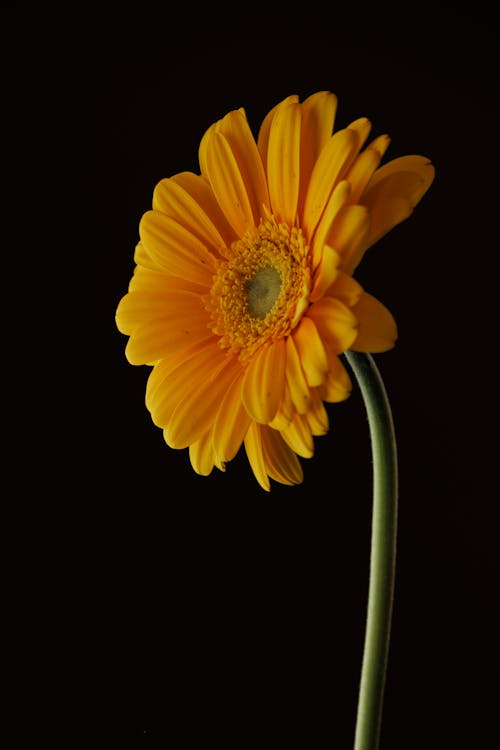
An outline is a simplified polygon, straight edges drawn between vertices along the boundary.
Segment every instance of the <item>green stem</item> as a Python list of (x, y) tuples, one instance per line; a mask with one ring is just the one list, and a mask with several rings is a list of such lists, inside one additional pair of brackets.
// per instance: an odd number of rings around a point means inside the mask
[(369, 424), (373, 464), (373, 499), (369, 586), (366, 628), (357, 713), (354, 750), (377, 750), (379, 743), (390, 636), (394, 589), (396, 549), (398, 488), (396, 441), (391, 411), (382, 379), (371, 355), (347, 351), (346, 357), (355, 375), (363, 397)]

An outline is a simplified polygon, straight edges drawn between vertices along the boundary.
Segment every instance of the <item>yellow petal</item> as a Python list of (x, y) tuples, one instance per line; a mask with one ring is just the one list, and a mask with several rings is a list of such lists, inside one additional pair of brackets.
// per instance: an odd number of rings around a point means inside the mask
[(287, 428), (281, 432), (282, 437), (291, 449), (295, 453), (304, 458), (311, 458), (314, 452), (314, 445), (311, 430), (306, 416), (297, 414)]
[(357, 157), (353, 163), (346, 176), (351, 188), (351, 197), (352, 203), (357, 203), (378, 166), (390, 142), (389, 136), (384, 135), (377, 138), (361, 153)]
[(329, 420), (328, 415), (317, 389), (313, 389), (312, 394), (312, 404), (310, 410), (305, 415), (312, 434), (317, 436), (327, 434), (329, 427)]
[(370, 213), (367, 207), (363, 205), (346, 205), (339, 211), (331, 227), (327, 241), (339, 254), (341, 258), (341, 268), (347, 273), (351, 273), (360, 256), (361, 249), (365, 244), (370, 231)]
[(312, 387), (320, 385), (326, 376), (328, 371), (328, 365), (324, 346), (315, 324), (309, 316), (304, 316), (292, 335), (297, 349), (306, 379), (308, 385)]
[(414, 181), (413, 186), (413, 190), (407, 191), (407, 196), (414, 206), (419, 201), (434, 179), (435, 171), (433, 166), (428, 158), (418, 155), (407, 155), (395, 159), (385, 164), (376, 171), (367, 188), (367, 192), (374, 188), (377, 184), (385, 180), (391, 175), (412, 174), (420, 179)]
[(361, 117), (351, 123), (346, 128), (353, 131), (356, 133), (358, 140), (358, 144), (357, 145), (358, 151), (362, 148), (371, 130), (372, 125), (370, 121), (365, 117)]
[(138, 242), (135, 248), (134, 256), (134, 260), (136, 264), (147, 268), (149, 269), (159, 271), (156, 268), (154, 263), (141, 242)]
[[(189, 193), (207, 216), (215, 228), (216, 233), (222, 237), (225, 245), (229, 247), (237, 236), (225, 217), (207, 180), (200, 176), (190, 172), (182, 172), (173, 176), (171, 180), (176, 183), (188, 193)], [(217, 249), (224, 255), (225, 250), (224, 246)]]
[(164, 429), (164, 438), (170, 447), (180, 449), (188, 447), (191, 443), (196, 442), (210, 427), (215, 420), (220, 404), (240, 365), (235, 359), (230, 359), (223, 367), (209, 373), (205, 371), (205, 377), (198, 378), (198, 386), (184, 393), (182, 398), (178, 398), (177, 403)]
[(194, 317), (190, 314), (185, 317), (176, 314), (169, 317), (163, 317), (147, 320), (136, 326), (130, 335), (125, 351), (126, 356), (129, 362), (134, 365), (152, 364), (174, 352), (182, 351), (211, 338), (211, 333), (207, 326), (207, 322), (204, 318)]
[(309, 308), (308, 315), (314, 323), (320, 337), (324, 344), (324, 348), (328, 349), (337, 354), (349, 349), (356, 337), (358, 322), (356, 317), (351, 310), (338, 299), (330, 297), (324, 297)]
[(142, 243), (154, 261), (158, 269), (170, 274), (181, 277), (193, 282), (210, 286), (216, 267), (215, 256), (207, 250), (200, 240), (179, 223), (157, 211), (148, 211), (143, 216), (140, 223), (139, 230)]
[(397, 328), (396, 323), (391, 313), (386, 307), (370, 294), (363, 292), (358, 302), (352, 309), (358, 320), (359, 324), (358, 335), (350, 348), (356, 351), (375, 353), (387, 351), (393, 347), (397, 339)]
[(196, 473), (203, 476), (207, 476), (212, 472), (215, 462), (214, 453), (212, 443), (212, 428), (210, 428), (199, 440), (189, 446), (189, 456), (192, 467)]
[(357, 281), (347, 274), (340, 270), (333, 283), (327, 291), (327, 295), (338, 299), (350, 308), (357, 302), (363, 291), (362, 287)]
[(340, 272), (339, 268), (341, 261), (339, 254), (329, 246), (325, 245), (322, 252), (320, 261), (314, 273), (312, 289), (309, 298), (311, 302), (315, 302), (320, 299), (334, 282)]
[(130, 335), (137, 326), (147, 322), (164, 318), (171, 318), (170, 325), (176, 325), (177, 316), (182, 320), (190, 319), (194, 322), (201, 318), (204, 322), (205, 331), (208, 331), (207, 325), (208, 319), (200, 296), (196, 294), (182, 291), (172, 291), (167, 295), (162, 289), (152, 291), (133, 291), (124, 296), (117, 307), (116, 318), (117, 327), (123, 333)]
[(247, 185), (241, 171), (235, 155), (227, 139), (221, 132), (213, 131), (209, 137), (206, 149), (206, 166), (209, 180), (219, 205), (229, 223), (240, 238), (249, 229), (255, 225), (252, 207)]
[(291, 95), (273, 107), (265, 116), (260, 127), (257, 140), (258, 149), (260, 154), (263, 165), (267, 168), (268, 158), (268, 146), (271, 127), (273, 120), (276, 114), (281, 107), (285, 107), (292, 102), (298, 102), (299, 98), (297, 95)]
[[(228, 240), (236, 239), (234, 235), (230, 239), (228, 228), (219, 208), (209, 184), (199, 176), (192, 173), (185, 172), (170, 178), (163, 179), (156, 185), (153, 195), (153, 210), (159, 211), (167, 215), (185, 227), (216, 255), (225, 254)], [(223, 235), (218, 227), (222, 227)]]
[(136, 265), (134, 272), (129, 284), (129, 291), (151, 292), (153, 293), (164, 290), (165, 285), (172, 277), (160, 271)]
[(374, 174), (360, 200), (369, 210), (371, 214), (371, 223), (370, 232), (362, 250), (372, 245), (392, 228), (407, 218), (433, 182), (435, 171), (433, 165), (426, 158), (419, 156), (405, 156), (392, 161), (377, 170)]
[(213, 135), (219, 127), (220, 120), (215, 122), (206, 130), (201, 139), (199, 147), (198, 155), (201, 173), (202, 177), (209, 182), (209, 172), (207, 162), (208, 145)]
[(166, 297), (172, 294), (183, 292), (194, 293), (199, 296), (206, 294), (206, 287), (165, 273), (161, 271), (140, 266), (136, 266), (129, 287), (129, 292), (145, 292), (153, 294), (162, 294)]
[(263, 453), (261, 433), (262, 426), (252, 421), (244, 440), (244, 444), (249, 463), (256, 478), (261, 487), (266, 491), (270, 491), (270, 484)]
[(311, 407), (311, 392), (306, 380), (300, 359), (299, 354), (295, 345), (293, 336), (288, 336), (286, 342), (286, 378), (289, 389), (292, 402), (299, 415), (304, 413)]
[(263, 455), (267, 473), (270, 477), (276, 481), (286, 485), (291, 485), (300, 484), (303, 480), (303, 474), (301, 465), (296, 455), (288, 446), (279, 432), (265, 425), (261, 430)]
[(172, 361), (165, 359), (156, 364), (149, 376), (146, 388), (146, 405), (151, 413), (154, 424), (160, 427), (165, 427), (179, 401), (183, 399), (186, 394), (193, 390), (201, 383), (211, 378), (213, 373), (218, 371), (224, 358), (215, 336), (211, 339), (194, 351), (188, 351), (182, 356)]
[(328, 402), (339, 402), (345, 400), (350, 394), (352, 390), (352, 384), (349, 376), (344, 366), (339, 358), (327, 349), (329, 372), (325, 381), (318, 389), (318, 393), (322, 400)]
[(350, 199), (350, 185), (346, 180), (342, 180), (334, 189), (328, 201), (323, 214), (317, 226), (312, 242), (312, 269), (316, 269), (320, 262), (324, 248), (327, 242), (331, 227), (337, 216), (343, 207), (347, 205)]
[(241, 390), (242, 382), (242, 372), (238, 372), (236, 377), (229, 387), (221, 403), (215, 420), (213, 434), (213, 442), (215, 455), (222, 461), (229, 461), (233, 459), (241, 446), (250, 425), (251, 420), (242, 402)]
[(269, 209), (269, 196), (264, 166), (243, 108), (230, 112), (220, 120), (205, 134), (201, 148), (203, 166), (203, 170), (213, 187), (220, 206), (236, 233), (241, 237), (246, 227), (257, 226), (265, 209)]
[(268, 189), (264, 167), (257, 145), (249, 126), (244, 109), (240, 109), (229, 112), (220, 122), (219, 131), (226, 139), (236, 160), (245, 185), (252, 210), (254, 224), (257, 226), (263, 213), (263, 206), (268, 209), (270, 205)]
[(357, 134), (351, 130), (343, 129), (335, 133), (323, 149), (314, 167), (305, 201), (303, 221), (306, 235), (310, 241), (334, 188), (342, 179), (356, 153), (358, 142)]
[(267, 157), (267, 171), (272, 211), (280, 223), (284, 222), (291, 226), (295, 224), (299, 188), (300, 170), (300, 136), (301, 116), (300, 103), (290, 103), (286, 106), (281, 106), (277, 111), (272, 121), (269, 137)]
[(242, 400), (250, 416), (257, 422), (265, 424), (272, 421), (278, 411), (283, 395), (285, 376), (286, 353), (284, 338), (262, 346), (245, 370), (242, 386)]
[(288, 383), (285, 379), (284, 394), (279, 409), (275, 417), (269, 424), (270, 427), (275, 430), (280, 431), (286, 427), (292, 420), (296, 412), (291, 396)]
[(386, 133), (372, 140), (367, 148), (368, 149), (377, 151), (380, 157), (382, 158), (386, 152), (390, 144), (390, 138)]
[(301, 220), (306, 193), (314, 166), (320, 154), (332, 135), (337, 107), (337, 98), (333, 93), (322, 91), (314, 94), (305, 99), (301, 105), (302, 115), (300, 155), (300, 186), (298, 212)]

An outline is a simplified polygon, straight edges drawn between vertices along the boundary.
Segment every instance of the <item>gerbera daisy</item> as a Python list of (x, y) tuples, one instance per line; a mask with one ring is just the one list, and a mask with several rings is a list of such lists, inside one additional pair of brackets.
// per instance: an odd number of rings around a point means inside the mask
[(190, 462), (197, 473), (207, 476), (215, 466), (222, 471), (244, 443), (249, 463), (260, 486), (269, 491), (271, 479), (284, 484), (300, 483), (304, 476), (299, 459), (313, 456), (313, 437), (327, 433), (329, 422), (324, 403), (344, 400), (351, 391), (350, 377), (338, 356), (347, 350), (375, 353), (393, 348), (397, 335), (396, 324), (389, 310), (351, 277), (366, 250), (397, 224), (408, 217), (433, 181), (434, 170), (428, 159), (413, 154), (379, 165), (390, 141), (385, 134), (374, 139), (363, 149), (372, 127), (367, 118), (357, 119), (347, 127), (333, 132), (337, 101), (333, 93), (320, 91), (300, 102), (294, 94), (276, 105), (264, 119), (255, 140), (243, 108), (231, 111), (207, 130), (199, 146), (200, 175), (186, 171), (160, 181), (154, 190), (152, 208), (141, 219), (134, 259), (136, 265), (128, 292), (119, 303), (116, 315), (118, 329), (129, 337), (125, 354), (132, 365), (152, 365), (146, 389), (146, 405), (170, 448), (189, 449)]

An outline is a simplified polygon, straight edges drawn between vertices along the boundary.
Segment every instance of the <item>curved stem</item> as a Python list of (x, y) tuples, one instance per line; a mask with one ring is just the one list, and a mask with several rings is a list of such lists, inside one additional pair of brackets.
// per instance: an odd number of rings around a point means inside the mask
[(368, 602), (364, 649), (357, 712), (354, 750), (377, 750), (379, 743), (391, 625), (394, 590), (396, 547), (398, 490), (396, 441), (391, 411), (384, 385), (373, 358), (368, 354), (346, 351), (346, 357), (355, 375), (363, 397), (369, 424), (373, 462), (373, 501)]

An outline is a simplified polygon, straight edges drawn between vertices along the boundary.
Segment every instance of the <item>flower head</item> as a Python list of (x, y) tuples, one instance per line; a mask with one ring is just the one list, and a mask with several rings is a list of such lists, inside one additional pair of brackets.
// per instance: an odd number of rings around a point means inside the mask
[(155, 424), (162, 429), (169, 447), (188, 450), (194, 471), (207, 476), (214, 466), (222, 470), (244, 444), (254, 475), (263, 489), (270, 490), (270, 479), (285, 484), (301, 483), (303, 474), (299, 459), (313, 456), (313, 436), (326, 434), (329, 424), (324, 402), (338, 402), (348, 397), (352, 384), (339, 356), (348, 349), (373, 353), (392, 349), (397, 336), (396, 324), (389, 310), (352, 278), (364, 252), (394, 226), (406, 219), (432, 183), (435, 170), (426, 158), (414, 155), (401, 157), (379, 166), (390, 140), (383, 134), (364, 147), (372, 125), (363, 117), (343, 129), (333, 132), (337, 101), (331, 92), (318, 92), (301, 102), (295, 94), (278, 103), (265, 117), (255, 140), (243, 109), (233, 110), (206, 131), (199, 146), (200, 175), (185, 171), (160, 181), (154, 190), (152, 209), (142, 216), (134, 259), (136, 266), (128, 291), (119, 303), (116, 315), (118, 329), (129, 338), (125, 353), (131, 364), (153, 366), (147, 383), (146, 403)]

